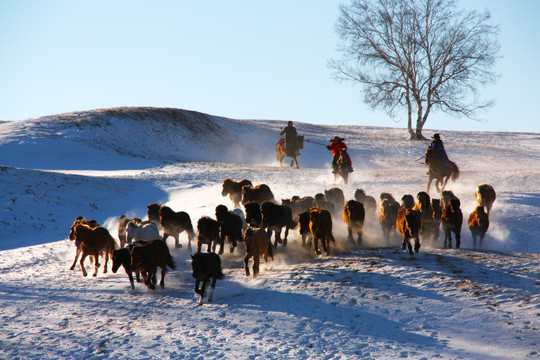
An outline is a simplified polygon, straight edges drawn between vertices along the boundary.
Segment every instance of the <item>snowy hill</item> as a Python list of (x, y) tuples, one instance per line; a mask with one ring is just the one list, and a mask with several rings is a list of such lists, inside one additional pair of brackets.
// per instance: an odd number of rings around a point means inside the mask
[[(339, 245), (330, 257), (313, 258), (300, 249), (298, 230), (292, 230), (288, 248), (277, 248), (275, 262), (255, 279), (244, 277), (243, 249), (223, 256), (225, 279), (218, 282), (213, 303), (196, 307), (188, 248), (171, 249), (178, 268), (167, 275), (166, 289), (151, 291), (140, 285), (132, 292), (125, 274), (100, 273), (97, 278), (83, 278), (79, 268), (69, 272), (75, 249), (66, 236), (76, 215), (98, 220), (115, 236), (119, 215), (145, 217), (147, 203), (159, 202), (189, 213), (194, 223), (203, 215), (213, 216), (216, 204), (233, 205), (229, 199), (221, 196), (221, 182), (227, 177), (268, 184), (277, 198), (312, 195), (338, 185), (349, 199), (359, 187), (376, 197), (383, 191), (399, 197), (426, 189), (426, 166), (417, 163), (429, 142), (409, 140), (405, 129), (295, 124), (299, 133), (308, 139), (299, 158), (301, 170), (278, 166), (274, 148), (284, 121), (237, 120), (177, 109), (141, 108), (119, 108), (56, 115), (23, 121), (0, 123), (0, 267), (0, 305), (4, 326), (0, 331), (0, 358), (270, 358), (326, 359), (349, 358), (471, 358), (538, 358), (540, 343), (540, 135), (535, 133), (441, 132), (450, 158), (460, 166), (461, 178), (448, 186), (461, 200), (464, 219), (475, 208), (475, 187), (483, 181), (494, 186), (497, 196), (483, 250), (473, 250), (469, 230), (463, 225), (461, 250), (442, 250), (442, 237), (434, 247), (424, 246), (413, 259), (399, 249), (399, 237), (393, 238), (393, 247), (384, 247), (376, 218), (365, 222), (367, 247), (358, 249), (346, 243), (344, 223), (335, 218), (335, 235)], [(336, 134), (345, 137), (355, 169), (348, 185), (335, 181), (329, 170), (331, 157), (323, 145)], [(435, 130), (424, 131), (429, 137)]]

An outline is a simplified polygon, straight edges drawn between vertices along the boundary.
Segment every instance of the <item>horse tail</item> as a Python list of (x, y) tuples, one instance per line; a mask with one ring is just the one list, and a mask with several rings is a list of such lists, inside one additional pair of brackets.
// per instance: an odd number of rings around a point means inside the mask
[(224, 275), (222, 271), (221, 266), (220, 266), (216, 274), (216, 279), (223, 279), (224, 277)]
[(453, 182), (454, 182), (459, 178), (460, 172), (458, 167), (456, 163), (453, 163), (453, 166), (452, 177), (451, 177)]
[(176, 265), (172, 257), (169, 252), (169, 254), (167, 256), (167, 266), (168, 266), (172, 269), (174, 270), (176, 267)]

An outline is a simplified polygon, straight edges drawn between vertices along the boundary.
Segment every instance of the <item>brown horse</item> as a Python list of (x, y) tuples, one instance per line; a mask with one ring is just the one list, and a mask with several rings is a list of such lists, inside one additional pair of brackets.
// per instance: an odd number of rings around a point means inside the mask
[(326, 255), (330, 255), (330, 242), (336, 243), (335, 239), (332, 233), (332, 220), (330, 212), (326, 210), (312, 209), (309, 214), (310, 216), (310, 221), (309, 225), (313, 240), (314, 251), (318, 255), (322, 255), (318, 245), (319, 239), (321, 242)]
[(391, 233), (395, 232), (398, 213), (400, 206), (400, 204), (395, 200), (391, 194), (385, 193), (381, 193), (380, 197), (381, 201), (381, 206), (380, 204), (378, 219), (381, 226), (382, 232), (387, 245), (389, 244), (390, 240)]
[[(93, 228), (98, 227), (101, 225), (95, 220), (88, 220), (82, 216), (78, 216), (72, 225), (70, 229), (69, 238), (72, 241), (76, 240), (75, 239), (75, 230), (76, 226), (80, 224), (84, 224), (88, 225)], [(78, 243), (75, 243), (76, 249), (76, 253), (75, 258), (73, 264), (70, 269), (73, 270), (80, 255), (81, 251), (81, 249)]]
[(417, 194), (418, 203), (412, 208), (419, 212), (421, 216), (421, 220), (420, 235), (422, 237), (422, 241), (425, 242), (431, 241), (433, 234), (433, 230), (434, 222), (433, 217), (434, 213), (433, 208), (431, 204), (431, 199), (428, 193), (422, 191)]
[(168, 207), (163, 205), (160, 209), (160, 222), (163, 229), (163, 242), (171, 235), (175, 240), (175, 247), (180, 248), (182, 247), (179, 241), (179, 234), (186, 230), (188, 237), (188, 248), (191, 249), (191, 241), (195, 236), (194, 230), (192, 224), (189, 214), (183, 211), (177, 212)]
[(290, 142), (289, 147), (290, 145), (291, 149), (285, 149), (285, 139), (280, 139), (276, 145), (276, 155), (277, 159), (280, 163), (280, 166), (282, 166), (282, 162), (285, 156), (291, 157), (290, 167), (296, 166), (297, 170), (299, 167), (297, 158), (300, 154), (300, 150), (303, 149), (304, 136), (298, 136), (294, 142)]
[(168, 246), (163, 240), (157, 239), (158, 240), (153, 240), (138, 246), (133, 247), (131, 254), (131, 271), (140, 271), (144, 281), (148, 288), (155, 290), (157, 267), (161, 267), (161, 277), (160, 286), (164, 289), (164, 280), (167, 270), (167, 266), (174, 270), (176, 266), (170, 254)]
[(463, 219), (463, 215), (460, 206), (460, 200), (457, 198), (451, 198), (447, 204), (443, 209), (442, 215), (441, 217), (442, 225), (445, 235), (444, 244), (444, 248), (452, 248), (452, 231), (455, 235), (455, 246), (458, 250), (460, 248), (461, 238), (461, 231)]
[(243, 205), (249, 202), (256, 202), (262, 205), (265, 201), (270, 201), (274, 203), (277, 203), (271, 190), (269, 186), (265, 184), (260, 184), (256, 186), (248, 185), (244, 185), (242, 188), (242, 199), (241, 201)]
[(250, 258), (253, 257), (253, 275), (257, 277), (259, 270), (260, 256), (263, 256), (265, 263), (268, 263), (269, 256), (273, 260), (273, 248), (268, 233), (262, 228), (248, 228), (245, 235), (245, 244), (246, 254), (244, 260), (244, 264), (246, 276), (250, 275), (248, 263)]
[(398, 231), (402, 234), (402, 246), (403, 250), (408, 249), (410, 255), (413, 256), (413, 246), (410, 240), (414, 239), (414, 251), (418, 254), (420, 247), (419, 232), (421, 224), (421, 216), (420, 212), (402, 207), (399, 211), (396, 223), (396, 227)]
[(489, 227), (489, 216), (485, 211), (483, 206), (478, 205), (475, 209), (470, 215), (468, 221), (468, 226), (471, 232), (473, 240), (473, 248), (476, 249), (476, 241), (478, 236), (479, 240), (479, 244), (481, 249), (482, 247), (483, 240), (487, 231)]
[(489, 216), (491, 209), (496, 198), (496, 193), (494, 189), (491, 185), (483, 183), (483, 184), (478, 185), (478, 189), (475, 193), (475, 197), (477, 201), (478, 205), (483, 206), (486, 208), (487, 215)]
[[(104, 273), (106, 273), (109, 256), (112, 256), (116, 246), (116, 242), (107, 229), (99, 226), (94, 228), (85, 224), (81, 223), (76, 225), (73, 231), (75, 241), (78, 249), (81, 253), (80, 265), (82, 270), (83, 276), (88, 276), (84, 265), (84, 261), (87, 256), (91, 256), (94, 258), (95, 268), (94, 277), (97, 276), (98, 269), (100, 265), (98, 259), (100, 254), (103, 254), (105, 258)], [(76, 262), (76, 258), (75, 260), (70, 270), (73, 270)]]
[(345, 184), (349, 183), (348, 182), (349, 171), (350, 167), (349, 166), (347, 154), (345, 149), (341, 149), (336, 163), (336, 169), (334, 174), (334, 178), (336, 181), (339, 175), (343, 178)]
[(348, 241), (354, 244), (355, 242), (353, 238), (353, 232), (357, 233), (357, 243), (359, 247), (362, 243), (362, 239), (364, 222), (365, 218), (365, 211), (364, 207), (362, 203), (354, 200), (349, 200), (346, 204), (343, 209), (342, 218), (347, 225), (348, 235)]
[(235, 181), (229, 178), (223, 180), (221, 196), (225, 196), (229, 195), (231, 201), (233, 201), (235, 208), (240, 208), (240, 203), (242, 199), (242, 189), (244, 185), (248, 185), (252, 186), (252, 182), (250, 180), (244, 179), (238, 182)]
[(217, 221), (207, 216), (203, 216), (198, 220), (197, 227), (197, 252), (200, 253), (203, 244), (207, 244), (207, 252), (215, 251), (218, 243), (220, 243), (220, 238), (219, 225)]
[(429, 168), (428, 172), (428, 176), (427, 193), (429, 193), (431, 184), (434, 179), (436, 180), (435, 185), (438, 193), (442, 192), (447, 184), (450, 178), (455, 182), (459, 177), (460, 172), (458, 167), (455, 162), (450, 162), (451, 164), (448, 168), (442, 165), (438, 157), (432, 148), (427, 148), (425, 155), (425, 163)]

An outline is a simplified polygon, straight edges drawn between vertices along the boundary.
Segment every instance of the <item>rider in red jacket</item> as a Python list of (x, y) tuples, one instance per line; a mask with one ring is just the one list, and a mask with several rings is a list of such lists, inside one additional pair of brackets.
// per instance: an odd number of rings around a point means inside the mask
[[(339, 155), (341, 149), (347, 150), (347, 146), (343, 141), (346, 139), (336, 136), (330, 140), (331, 144), (327, 146), (328, 150), (332, 151), (333, 156), (332, 167), (332, 172), (335, 173), (337, 162)], [(347, 152), (345, 152), (349, 165), (349, 172), (352, 172), (353, 170), (352, 166), (352, 162)]]

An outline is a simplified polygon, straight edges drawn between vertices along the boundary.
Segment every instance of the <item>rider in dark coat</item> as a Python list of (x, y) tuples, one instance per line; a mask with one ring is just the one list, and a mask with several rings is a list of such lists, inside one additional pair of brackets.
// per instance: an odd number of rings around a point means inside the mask
[[(328, 150), (332, 151), (333, 156), (332, 167), (332, 172), (334, 173), (336, 172), (337, 162), (339, 155), (341, 149), (347, 150), (347, 145), (343, 142), (345, 138), (341, 138), (337, 136), (336, 136), (330, 140), (331, 144), (327, 146)], [(352, 163), (352, 162), (347, 152), (344, 154), (346, 154), (349, 166), (349, 172), (353, 172)]]
[(296, 129), (293, 125), (293, 121), (288, 121), (288, 123), (286, 127), (282, 130), (280, 134), (281, 136), (285, 135), (285, 150), (287, 154), (290, 154), (294, 147), (294, 145), (297, 139), (297, 133)]
[(451, 163), (446, 152), (444, 147), (443, 142), (440, 137), (440, 134), (436, 133), (432, 136), (433, 141), (431, 143), (429, 147), (432, 148), (437, 155), (439, 159), (439, 160), (443, 166), (448, 167), (452, 164)]

